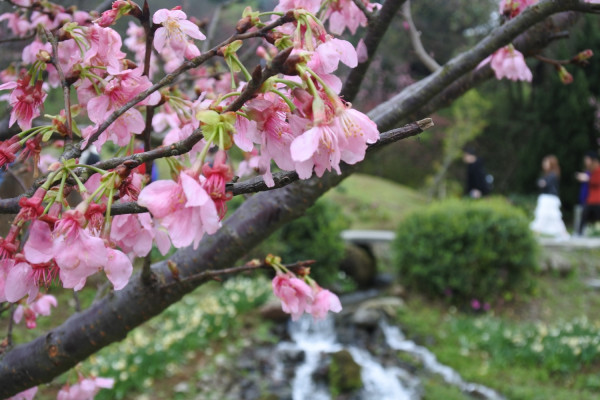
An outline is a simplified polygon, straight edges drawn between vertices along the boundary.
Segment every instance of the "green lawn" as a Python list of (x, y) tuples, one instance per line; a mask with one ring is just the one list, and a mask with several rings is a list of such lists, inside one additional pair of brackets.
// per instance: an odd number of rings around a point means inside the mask
[(414, 190), (382, 178), (360, 174), (353, 174), (339, 185), (328, 192), (324, 197), (341, 205), (351, 224), (350, 229), (384, 229), (395, 230), (406, 213), (425, 203), (425, 197)]
[[(510, 400), (545, 400), (598, 399), (600, 391), (600, 298), (600, 292), (587, 288), (577, 272), (565, 277), (549, 274), (540, 276), (535, 294), (518, 298), (513, 302), (486, 314), (475, 313), (468, 310), (459, 310), (444, 303), (428, 301), (417, 294), (409, 294), (406, 308), (398, 314), (398, 321), (408, 336), (432, 350), (441, 362), (457, 370), (466, 380), (483, 384), (497, 390)], [(454, 392), (445, 394), (447, 387), (433, 381), (425, 382), (426, 399), (445, 398), (457, 399), (468, 398)]]

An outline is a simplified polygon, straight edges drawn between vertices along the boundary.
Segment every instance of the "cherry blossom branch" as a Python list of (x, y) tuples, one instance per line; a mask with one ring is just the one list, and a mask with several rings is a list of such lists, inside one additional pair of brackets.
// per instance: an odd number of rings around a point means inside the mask
[[(526, 56), (534, 55), (555, 41), (565, 37), (565, 30), (574, 25), (577, 21), (580, 14), (575, 12), (564, 12), (555, 15), (532, 27), (522, 34), (517, 37), (513, 42), (516, 49), (520, 51)], [(432, 98), (415, 112), (401, 119), (401, 121), (420, 118), (426, 115), (430, 115), (437, 110), (445, 107), (472, 88), (477, 86), (493, 77), (494, 73), (489, 64), (483, 66), (474, 70), (455, 81), (441, 92)]]
[(270, 64), (262, 70), (259, 66), (253, 71), (251, 80), (247, 84), (241, 94), (227, 107), (225, 111), (238, 111), (244, 104), (247, 101), (256, 93), (267, 79), (278, 74), (282, 69), (283, 65), (291, 53), (294, 48), (291, 47), (280, 52), (275, 56)]
[(369, 22), (366, 34), (364, 38), (364, 43), (367, 49), (368, 56), (366, 60), (358, 64), (355, 68), (351, 70), (347, 78), (341, 91), (340, 96), (346, 100), (351, 102), (355, 97), (359, 90), (366, 73), (381, 41), (385, 33), (388, 29), (392, 20), (404, 2), (406, 0), (385, 0), (385, 2), (374, 20)]
[[(256, 31), (239, 34), (235, 34), (207, 52), (189, 61), (184, 62), (180, 67), (164, 77), (158, 82), (139, 94), (120, 108), (112, 113), (98, 128), (94, 134), (89, 139), (87, 144), (83, 149), (85, 149), (95, 142), (102, 133), (118, 118), (128, 110), (145, 99), (151, 94), (160, 89), (173, 83), (179, 75), (193, 68), (197, 67), (216, 55), (219, 49), (237, 40), (244, 40), (256, 37), (263, 37), (268, 32), (277, 27), (294, 20), (293, 13), (288, 13), (262, 28)], [(64, 153), (63, 159), (77, 158), (81, 153), (82, 149), (75, 147)]]
[(417, 29), (411, 14), (411, 9), (410, 0), (406, 0), (402, 7), (402, 13), (408, 25), (409, 29), (409, 34), (411, 41), (413, 47), (417, 56), (421, 61), (431, 72), (435, 72), (437, 70), (441, 67), (429, 53), (425, 49), (422, 43), (421, 38), (421, 32)]
[[(268, 187), (262, 177), (259, 176), (240, 182), (226, 184), (226, 190), (232, 193), (234, 196), (278, 189), (286, 186), (300, 179), (295, 171), (285, 171), (273, 174), (274, 186)], [(371, 152), (385, 145), (411, 137), (415, 136), (432, 127), (434, 122), (429, 118), (428, 118), (382, 133), (379, 141), (371, 145), (367, 148), (367, 152)], [(134, 202), (128, 202), (112, 205), (111, 212), (112, 215), (141, 213), (148, 212), (147, 208), (140, 206)]]

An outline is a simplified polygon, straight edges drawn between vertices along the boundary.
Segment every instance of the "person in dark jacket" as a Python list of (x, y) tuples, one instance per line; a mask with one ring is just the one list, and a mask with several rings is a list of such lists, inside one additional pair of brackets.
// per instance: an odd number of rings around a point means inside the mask
[(465, 190), (465, 195), (472, 198), (480, 198), (489, 194), (490, 192), (490, 186), (487, 180), (487, 177), (482, 159), (477, 156), (473, 149), (469, 147), (465, 147), (463, 150), (463, 160), (467, 165), (467, 182)]

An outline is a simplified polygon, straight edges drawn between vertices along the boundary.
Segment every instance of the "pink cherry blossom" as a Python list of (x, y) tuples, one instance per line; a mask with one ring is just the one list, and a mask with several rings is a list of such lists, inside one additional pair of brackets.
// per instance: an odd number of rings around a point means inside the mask
[(33, 400), (33, 399), (37, 393), (38, 389), (37, 385), (36, 387), (31, 388), (21, 392), (11, 397), (6, 399), (7, 400)]
[(287, 104), (278, 96), (272, 93), (260, 95), (246, 103), (246, 113), (251, 119), (254, 124), (249, 126), (249, 130), (245, 134), (255, 142), (261, 145), (259, 168), (265, 172), (265, 181), (269, 187), (274, 185), (270, 171), (270, 163), (273, 159), (278, 167), (285, 170), (295, 170), (295, 163), (290, 152), (290, 146), (295, 137), (290, 125), (291, 119), (287, 117), (290, 110)]
[(5, 290), (6, 280), (8, 274), (10, 270), (14, 265), (14, 259), (4, 259), (0, 261), (0, 302), (4, 302), (8, 300), (6, 300)]
[(37, 296), (39, 292), (39, 287), (36, 282), (33, 268), (28, 262), (19, 262), (11, 268), (6, 277), (6, 281), (5, 294), (6, 300), (13, 303), (18, 301), (28, 294), (28, 301), (33, 301)]
[(153, 22), (162, 26), (155, 31), (154, 46), (158, 53), (162, 53), (165, 48), (172, 49), (179, 59), (184, 58), (187, 49), (189, 56), (188, 41), (188, 37), (199, 40), (204, 40), (206, 37), (200, 31), (197, 25), (188, 20), (186, 14), (177, 7), (171, 10), (165, 9), (161, 9), (155, 12), (153, 16)]
[(17, 13), (5, 13), (0, 15), (0, 22), (4, 20), (8, 20), (8, 26), (10, 30), (15, 36), (22, 37), (26, 35), (35, 27), (23, 14)]
[(80, 377), (80, 381), (73, 385), (66, 385), (62, 387), (57, 396), (57, 400), (88, 400), (93, 399), (100, 389), (107, 388), (112, 388), (114, 384), (114, 379), (110, 378), (94, 377), (90, 377), (86, 378)]
[(233, 177), (233, 172), (231, 166), (227, 164), (227, 156), (226, 152), (221, 150), (217, 152), (217, 153), (212, 164), (206, 163), (202, 168), (202, 174), (207, 178), (202, 184), (203, 187), (212, 199), (216, 206), (221, 219), (224, 217), (227, 211), (227, 207), (226, 202), (232, 199), (232, 193), (226, 191), (226, 183), (230, 181)]
[(342, 307), (339, 298), (334, 294), (328, 290), (317, 287), (313, 293), (314, 298), (312, 302), (308, 305), (307, 310), (312, 315), (315, 320), (320, 320), (325, 319), (328, 311), (331, 311), (337, 313), (341, 311)]
[(164, 256), (169, 250), (171, 245), (169, 240), (162, 230), (155, 228), (152, 222), (152, 219), (149, 213), (138, 214), (118, 215), (113, 217), (111, 228), (110, 239), (116, 243), (124, 252), (139, 257), (144, 257), (151, 251), (153, 242), (156, 241), (159, 250)]
[[(143, 77), (141, 67), (136, 69), (121, 71), (109, 70), (114, 77), (106, 84), (102, 95), (90, 99), (87, 104), (88, 114), (91, 121), (99, 125), (103, 122), (115, 111), (132, 99), (138, 94), (150, 87), (151, 83), (145, 75)], [(121, 147), (127, 145), (131, 139), (131, 133), (139, 134), (143, 131), (145, 124), (142, 114), (136, 108), (130, 108), (102, 133), (95, 144), (98, 149), (106, 140), (110, 140)], [(142, 105), (156, 105), (160, 100), (160, 93), (156, 92), (137, 104)], [(94, 130), (86, 130), (84, 136), (87, 140)]]
[[(519, 80), (531, 82), (532, 78), (532, 74), (526, 64), (522, 53), (516, 50), (511, 46), (507, 46), (494, 52), (490, 59), (490, 64), (495, 73), (497, 79), (506, 78), (515, 81)], [(480, 65), (484, 64), (488, 61), (484, 60)]]
[(121, 37), (114, 29), (93, 24), (88, 28), (86, 37), (89, 43), (90, 48), (85, 53), (83, 61), (86, 66), (101, 66), (110, 67), (117, 71), (122, 69), (122, 61), (127, 55), (121, 51), (122, 43)]
[[(346, 27), (348, 28), (352, 34), (355, 34), (358, 27), (367, 25), (367, 19), (363, 12), (356, 5), (353, 0), (338, 0), (329, 3), (329, 7), (326, 12), (324, 20), (329, 19), (329, 27), (331, 32), (337, 35), (341, 35)], [(367, 1), (361, 0), (366, 4), (368, 9), (372, 10), (374, 6)]]
[(193, 244), (196, 249), (204, 233), (212, 234), (216, 232), (220, 226), (219, 217), (214, 203), (192, 171), (184, 171), (180, 174), (178, 182), (163, 180), (153, 182), (142, 190), (138, 199), (138, 204), (145, 206), (168, 232), (173, 245), (177, 248), (185, 247)]
[(334, 170), (341, 174), (339, 164), (341, 160), (349, 164), (354, 164), (364, 159), (367, 144), (376, 142), (379, 136), (376, 125), (365, 115), (355, 110), (343, 106), (339, 106), (338, 116), (328, 122), (323, 122), (311, 128), (293, 140), (290, 148), (292, 157), (297, 163), (295, 168), (302, 180), (311, 177), (313, 166), (317, 176), (322, 176), (325, 170)]
[(274, 11), (286, 12), (286, 11), (298, 9), (304, 9), (314, 14), (318, 12), (320, 8), (322, 0), (280, 0), (278, 5), (275, 7)]
[(510, 18), (513, 18), (522, 12), (526, 8), (532, 5), (537, 4), (538, 0), (501, 0), (499, 6), (499, 10), (500, 14), (506, 15)]
[(318, 46), (315, 51), (320, 56), (321, 65), (323, 66), (324, 72), (331, 73), (337, 70), (340, 61), (349, 67), (352, 68), (356, 67), (358, 62), (356, 50), (349, 41), (332, 38)]
[(306, 310), (310, 309), (310, 303), (313, 301), (314, 297), (312, 290), (304, 281), (290, 275), (286, 275), (278, 273), (272, 281), (272, 286), (274, 293), (282, 302), (282, 308), (284, 312), (291, 314), (293, 320), (298, 320)]
[(363, 39), (361, 38), (358, 43), (356, 48), (357, 58), (358, 63), (362, 63), (368, 60), (368, 50), (365, 44)]
[(16, 154), (21, 148), (19, 141), (19, 137), (16, 135), (5, 141), (0, 143), (0, 167), (5, 165), (10, 164), (16, 159)]
[(56, 307), (58, 303), (55, 297), (51, 295), (41, 295), (32, 303), (28, 305), (19, 305), (12, 316), (15, 323), (19, 324), (24, 316), (26, 320), (27, 329), (34, 329), (37, 325), (36, 321), (38, 316), (50, 316), (51, 312), (51, 307)]
[(10, 95), (9, 102), (12, 108), (9, 126), (11, 126), (17, 121), (22, 130), (30, 129), (32, 125), (32, 120), (40, 115), (43, 108), (43, 103), (47, 96), (42, 87), (43, 82), (39, 80), (34, 84), (30, 85), (31, 76), (26, 75), (16, 82), (10, 82), (0, 85), (0, 90), (14, 89)]
[(61, 220), (57, 222), (53, 233), (54, 239), (52, 251), (57, 264), (60, 269), (60, 276), (64, 288), (74, 288), (76, 291), (81, 289), (85, 284), (87, 277), (103, 269), (108, 260), (107, 250), (103, 240), (100, 238), (90, 235), (83, 227), (85, 223), (85, 216), (80, 210), (76, 209), (64, 212)]
[(104, 270), (109, 281), (113, 284), (114, 290), (120, 290), (126, 286), (133, 271), (133, 267), (130, 259), (122, 252), (116, 249), (108, 249), (107, 252), (108, 259), (106, 265), (104, 266)]

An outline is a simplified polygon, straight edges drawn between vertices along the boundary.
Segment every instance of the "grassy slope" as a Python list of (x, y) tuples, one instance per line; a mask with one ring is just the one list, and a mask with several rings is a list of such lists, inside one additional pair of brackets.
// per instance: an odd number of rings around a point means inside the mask
[(354, 174), (342, 182), (342, 184), (328, 192), (325, 197), (335, 202), (341, 206), (351, 222), (351, 229), (384, 229), (395, 230), (401, 220), (405, 214), (420, 205), (424, 204), (425, 200), (423, 196), (411, 189), (384, 179), (360, 174)]

